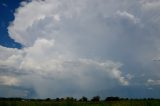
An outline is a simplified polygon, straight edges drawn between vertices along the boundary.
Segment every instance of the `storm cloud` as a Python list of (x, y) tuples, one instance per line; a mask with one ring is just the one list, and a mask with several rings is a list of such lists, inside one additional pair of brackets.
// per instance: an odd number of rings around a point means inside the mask
[[(133, 93), (138, 93), (145, 97), (160, 97), (157, 93), (158, 92), (160, 76), (159, 71), (160, 66), (158, 61), (152, 61), (159, 59), (160, 55), (159, 41), (160, 41), (159, 31), (160, 25), (160, 16), (159, 9), (160, 1), (158, 0), (112, 0), (33, 0), (29, 2), (22, 2), (21, 5), (14, 14), (15, 18), (13, 22), (8, 27), (9, 36), (17, 42), (23, 45), (23, 49), (16, 49), (0, 46), (0, 69), (1, 73), (0, 78), (0, 86), (7, 86), (19, 88), (27, 88), (19, 90), (20, 94), (24, 92), (24, 96), (28, 96), (33, 90), (35, 94), (31, 97), (54, 97), (75, 96), (73, 97), (87, 96), (91, 97), (96, 95), (105, 96), (115, 95), (119, 96), (136, 97), (140, 96)], [(12, 96), (15, 90), (9, 95)], [(145, 93), (151, 91), (154, 93)]]

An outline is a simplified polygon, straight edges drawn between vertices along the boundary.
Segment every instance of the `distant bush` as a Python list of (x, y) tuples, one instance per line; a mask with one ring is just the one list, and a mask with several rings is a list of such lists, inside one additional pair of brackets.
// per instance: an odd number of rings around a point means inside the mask
[(56, 98), (55, 101), (60, 101), (60, 99), (58, 98)]
[(122, 100), (118, 97), (108, 97), (104, 100), (107, 101), (115, 101)]
[(68, 97), (64, 100), (67, 101), (76, 101), (76, 99), (72, 97)]
[(50, 101), (51, 99), (50, 98), (46, 98), (46, 101)]
[(84, 97), (84, 96), (80, 99), (79, 100), (79, 101), (86, 102), (88, 101), (87, 97)]
[(95, 96), (90, 100), (94, 102), (99, 102), (100, 100), (100, 96)]

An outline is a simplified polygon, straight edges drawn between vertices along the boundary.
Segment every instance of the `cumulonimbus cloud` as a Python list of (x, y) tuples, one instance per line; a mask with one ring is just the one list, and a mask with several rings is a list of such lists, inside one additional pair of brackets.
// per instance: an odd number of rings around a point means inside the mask
[[(154, 30), (150, 25), (158, 27), (156, 23), (159, 18), (154, 17), (156, 20), (149, 18), (156, 15), (150, 15), (150, 11), (158, 12), (156, 10), (150, 7), (156, 3), (149, 2), (149, 0), (131, 1), (126, 0), (122, 1), (112, 0), (79, 0), (81, 1), (73, 0), (47, 0), (43, 1), (39, 0), (33, 0), (30, 2), (22, 2), (20, 7), (15, 11), (15, 19), (8, 28), (9, 36), (17, 42), (21, 43), (24, 47), (21, 49), (13, 49), (0, 46), (1, 53), (0, 56), (0, 66), (1, 70), (8, 70), (1, 72), (3, 76), (0, 75), (1, 85), (10, 84), (10, 85), (28, 87), (35, 89), (36, 95), (39, 97), (71, 95), (75, 96), (79, 95), (84, 96), (88, 91), (88, 95), (93, 95), (99, 92), (111, 89), (120, 86), (128, 86), (137, 82), (130, 83), (130, 80), (134, 79), (134, 73), (143, 74), (144, 71), (140, 72), (139, 70), (146, 70), (149, 72), (148, 68), (142, 68), (142, 66), (150, 66), (150, 60), (157, 55), (157, 49), (159, 42), (158, 31)], [(14, 79), (14, 83), (5, 82), (5, 79), (11, 77), (10, 79)], [(53, 93), (47, 93), (49, 89)], [(152, 38), (152, 31), (155, 34)], [(152, 64), (152, 67), (156, 66)]]

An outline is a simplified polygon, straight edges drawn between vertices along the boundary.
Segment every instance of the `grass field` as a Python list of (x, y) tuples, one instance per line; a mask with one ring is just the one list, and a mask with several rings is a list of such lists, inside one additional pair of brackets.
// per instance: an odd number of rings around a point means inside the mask
[(160, 100), (125, 100), (123, 101), (115, 101), (99, 102), (83, 102), (67, 101), (58, 102), (52, 101), (0, 101), (0, 106), (160, 106)]

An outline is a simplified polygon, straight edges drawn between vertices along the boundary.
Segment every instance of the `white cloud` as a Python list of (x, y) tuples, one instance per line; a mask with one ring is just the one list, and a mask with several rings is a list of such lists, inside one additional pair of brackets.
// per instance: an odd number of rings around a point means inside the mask
[(147, 82), (148, 85), (160, 85), (160, 80), (158, 80), (148, 79)]
[(158, 0), (143, 0), (141, 1), (143, 8), (144, 8), (148, 10), (156, 10), (157, 12), (157, 7), (158, 9), (160, 5), (160, 1)]
[(126, 78), (130, 80), (135, 77), (133, 76), (135, 75), (128, 74), (127, 73)]
[(140, 21), (141, 20), (137, 18), (132, 14), (125, 11), (121, 12), (122, 11), (117, 11), (117, 15), (121, 16), (119, 17), (126, 20), (127, 21), (133, 22), (135, 24), (139, 23)]
[(17, 78), (9, 76), (0, 76), (0, 85), (6, 85), (11, 86), (15, 86), (19, 85), (20, 82)]
[(24, 53), (22, 50), (15, 49), (9, 48), (4, 47), (0, 46), (1, 53), (0, 56), (0, 65), (1, 67), (5, 67), (9, 66), (13, 68), (17, 68), (20, 64), (22, 60)]

